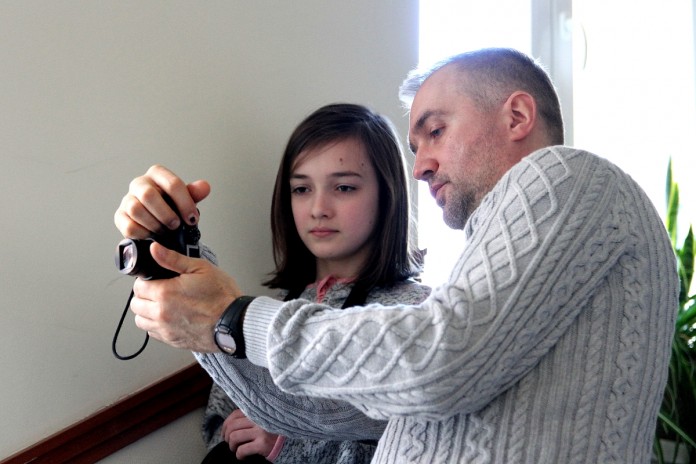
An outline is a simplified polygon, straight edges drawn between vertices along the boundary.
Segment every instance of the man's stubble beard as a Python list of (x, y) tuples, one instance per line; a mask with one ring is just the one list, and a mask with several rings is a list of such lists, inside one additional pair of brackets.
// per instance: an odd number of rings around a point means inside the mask
[(464, 229), (465, 224), (477, 205), (473, 193), (470, 192), (463, 195), (458, 195), (454, 198), (448, 199), (443, 208), (443, 220), (448, 227), (459, 230)]

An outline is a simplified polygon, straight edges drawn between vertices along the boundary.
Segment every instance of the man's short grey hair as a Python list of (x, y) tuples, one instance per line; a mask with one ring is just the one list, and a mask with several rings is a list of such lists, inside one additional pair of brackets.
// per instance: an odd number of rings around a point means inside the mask
[(539, 114), (546, 124), (548, 135), (552, 144), (564, 144), (563, 121), (557, 92), (548, 74), (542, 66), (526, 54), (510, 48), (489, 48), (464, 53), (447, 58), (424, 70), (416, 69), (410, 72), (400, 87), (399, 97), (406, 109), (410, 109), (416, 94), (427, 79), (437, 71), (447, 66), (453, 66), (461, 72), (462, 91), (484, 109), (490, 109), (505, 101), (512, 93), (519, 90), (529, 93), (536, 102)]

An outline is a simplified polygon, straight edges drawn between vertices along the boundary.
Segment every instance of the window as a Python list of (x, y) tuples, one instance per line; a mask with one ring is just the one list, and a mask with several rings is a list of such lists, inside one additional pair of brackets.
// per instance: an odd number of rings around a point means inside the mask
[[(493, 0), (489, 3), (468, 0), (420, 0), (420, 64), (425, 66), (447, 56), (464, 51), (489, 46), (511, 46), (535, 56), (550, 72), (559, 91), (565, 119), (567, 143), (608, 158), (628, 172), (648, 193), (660, 213), (665, 210), (665, 177), (668, 158), (672, 158), (682, 195), (681, 229), (686, 230), (690, 222), (696, 223), (696, 187), (689, 177), (696, 167), (696, 81), (694, 74), (694, 13), (691, 0), (670, 0), (666, 2), (650, 2), (586, 0)], [(418, 193), (419, 247), (427, 249), (424, 283), (435, 286), (447, 279), (460, 250), (465, 246), (463, 232), (449, 230), (442, 221), (442, 214), (431, 197), (425, 184), (420, 181)]]
[(668, 160), (672, 159), (682, 195), (682, 229), (688, 228), (688, 222), (696, 222), (696, 190), (689, 176), (696, 166), (696, 98), (695, 93), (693, 16), (691, 0), (672, 0), (664, 2), (635, 2), (627, 0), (608, 2), (600, 0), (574, 1), (573, 112), (575, 145), (610, 159), (631, 175), (646, 191), (662, 215), (665, 210), (665, 179)]

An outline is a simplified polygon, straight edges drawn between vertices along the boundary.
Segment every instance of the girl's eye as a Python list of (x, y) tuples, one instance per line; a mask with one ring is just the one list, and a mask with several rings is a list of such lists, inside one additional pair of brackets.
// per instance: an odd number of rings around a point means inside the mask
[(308, 188), (304, 186), (298, 186), (294, 187), (291, 187), (291, 194), (303, 194), (307, 192), (308, 192)]
[(356, 190), (356, 188), (352, 186), (346, 185), (341, 185), (337, 187), (337, 190), (340, 192), (351, 192)]

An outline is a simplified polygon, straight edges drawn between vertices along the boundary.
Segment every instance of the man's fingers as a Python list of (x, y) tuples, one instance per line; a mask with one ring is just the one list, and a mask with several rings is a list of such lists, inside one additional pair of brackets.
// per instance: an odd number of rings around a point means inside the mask
[[(149, 332), (156, 335), (156, 339), (173, 346), (199, 352), (214, 352), (219, 351), (213, 339), (213, 328), (225, 309), (241, 292), (232, 278), (223, 271), (204, 259), (189, 257), (167, 248), (156, 242), (152, 242), (149, 249), (154, 261), (162, 268), (170, 270), (180, 275), (174, 278), (150, 280), (137, 279), (133, 288), (135, 296), (131, 302), (131, 307), (134, 313), (154, 322), (152, 329), (144, 323), (140, 325)], [(146, 305), (148, 301), (156, 306)]]
[(142, 330), (149, 333), (153, 332), (157, 329), (157, 325), (154, 321), (155, 315), (158, 311), (154, 302), (148, 300), (138, 299), (134, 298), (131, 302), (130, 309), (135, 315), (134, 321), (136, 326)]

